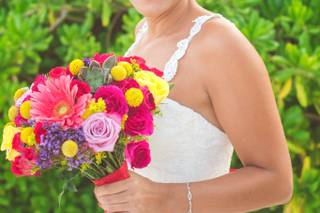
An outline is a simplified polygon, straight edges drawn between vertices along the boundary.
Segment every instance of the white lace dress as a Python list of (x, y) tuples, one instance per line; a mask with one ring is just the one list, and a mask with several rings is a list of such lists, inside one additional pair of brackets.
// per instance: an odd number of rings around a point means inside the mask
[[(167, 98), (159, 105), (163, 115), (155, 116), (155, 126), (154, 133), (150, 138), (150, 147), (152, 160), (148, 167), (141, 169), (134, 169), (135, 172), (156, 182), (169, 183), (182, 183), (199, 181), (211, 179), (225, 174), (229, 172), (231, 160), (233, 152), (233, 147), (227, 135), (221, 130), (206, 120), (202, 115), (190, 108), (179, 103), (172, 99)], [(164, 70), (164, 78), (169, 81), (173, 78), (176, 72), (179, 59), (183, 57), (193, 37), (200, 31), (203, 24), (211, 18), (221, 18), (222, 14), (217, 13), (210, 15), (203, 15), (198, 17), (192, 21), (194, 23), (191, 29), (188, 37), (181, 40), (177, 43), (177, 49), (166, 64)], [(136, 35), (135, 41), (127, 51), (124, 56), (129, 56), (132, 50), (142, 38), (148, 29), (146, 20)]]

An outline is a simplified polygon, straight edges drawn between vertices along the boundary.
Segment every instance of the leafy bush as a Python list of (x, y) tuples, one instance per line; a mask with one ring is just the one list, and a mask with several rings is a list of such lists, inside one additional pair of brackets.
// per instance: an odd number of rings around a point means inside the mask
[[(320, 0), (271, 0), (267, 1), (253, 0), (199, 0), (200, 4), (211, 11), (219, 12), (235, 23), (256, 48), (263, 58), (267, 66), (272, 81), (272, 85), (286, 134), (294, 168), (295, 193), (293, 199), (286, 205), (262, 210), (258, 212), (316, 212), (320, 207), (320, 128), (319, 124), (320, 104), (320, 34)], [(37, 1), (33, 0), (12, 0), (8, 1), (0, 0), (0, 89), (1, 93), (0, 100), (1, 129), (8, 119), (6, 112), (12, 102), (11, 98), (16, 89), (31, 82), (36, 74), (47, 72), (53, 66), (68, 63), (71, 59), (92, 54), (98, 51), (111, 51), (122, 55), (134, 40), (134, 27), (141, 17), (130, 5), (127, 0), (90, 0), (86, 1), (76, 0)], [(15, 178), (10, 171), (10, 166), (4, 159), (4, 153), (0, 153), (0, 160), (0, 209), (7, 209), (6, 212), (59, 212), (57, 205), (57, 198), (62, 186), (62, 182), (59, 176), (53, 172), (48, 173), (40, 178)], [(97, 206), (92, 191), (92, 184), (85, 180), (77, 179), (81, 193), (67, 193), (62, 204), (63, 212), (102, 212)], [(235, 157), (233, 167), (240, 164)]]

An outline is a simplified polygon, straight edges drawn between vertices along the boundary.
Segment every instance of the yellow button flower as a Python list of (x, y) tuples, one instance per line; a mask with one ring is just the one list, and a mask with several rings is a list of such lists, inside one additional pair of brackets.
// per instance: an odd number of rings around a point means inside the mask
[(21, 141), (29, 146), (31, 146), (35, 144), (36, 143), (35, 138), (34, 129), (31, 127), (25, 127), (27, 128), (23, 128), (21, 131), (20, 137)]
[(28, 88), (26, 87), (22, 87), (24, 88), (20, 88), (17, 90), (16, 91), (14, 95), (14, 101), (18, 100), (24, 93), (28, 91)]
[(139, 71), (135, 73), (134, 78), (139, 84), (141, 86), (147, 86), (154, 97), (156, 105), (158, 105), (163, 99), (167, 98), (167, 97), (169, 93), (169, 85), (167, 81), (151, 72), (147, 71)]
[(22, 117), (26, 119), (30, 119), (31, 117), (30, 113), (31, 107), (31, 101), (25, 101), (25, 103), (24, 101), (20, 107), (20, 113)]
[(125, 79), (126, 78), (128, 73), (127, 73), (126, 69), (123, 66), (118, 65), (114, 66), (111, 70), (111, 74), (112, 78), (116, 81), (120, 81)]
[(74, 76), (77, 75), (79, 73), (81, 68), (85, 65), (83, 61), (79, 59), (76, 59), (72, 61), (69, 65), (69, 69), (73, 76), (74, 74)]
[(129, 106), (133, 107), (137, 107), (140, 106), (143, 101), (144, 97), (143, 94), (141, 90), (137, 88), (132, 88), (128, 89), (125, 93), (125, 97), (127, 102)]
[(117, 65), (121, 66), (126, 69), (127, 73), (128, 77), (129, 76), (133, 73), (133, 68), (131, 64), (125, 61), (121, 61), (120, 63), (119, 61)]
[(14, 121), (16, 117), (17, 116), (19, 111), (17, 107), (15, 106), (11, 106), (8, 111), (8, 116), (10, 121)]
[(64, 142), (61, 147), (62, 152), (66, 157), (73, 158), (78, 152), (78, 145), (75, 141), (71, 140), (68, 140)]

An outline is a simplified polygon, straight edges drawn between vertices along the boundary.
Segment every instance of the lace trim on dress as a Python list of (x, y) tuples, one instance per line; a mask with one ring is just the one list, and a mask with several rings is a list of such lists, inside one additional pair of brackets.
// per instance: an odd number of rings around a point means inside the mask
[[(168, 81), (171, 81), (175, 75), (177, 71), (178, 61), (180, 59), (184, 56), (189, 45), (193, 37), (200, 31), (202, 26), (205, 22), (211, 18), (216, 17), (224, 17), (219, 13), (214, 13), (216, 14), (207, 15), (203, 15), (199, 16), (193, 20), (191, 22), (195, 23), (190, 30), (188, 37), (180, 40), (177, 44), (177, 48), (175, 52), (173, 53), (168, 61), (165, 65), (164, 70), (163, 69), (164, 74), (163, 78)], [(126, 52), (125, 55), (126, 56), (132, 51), (141, 40), (148, 29), (148, 25), (146, 21), (144, 21), (142, 27), (138, 30), (135, 41), (133, 43)]]

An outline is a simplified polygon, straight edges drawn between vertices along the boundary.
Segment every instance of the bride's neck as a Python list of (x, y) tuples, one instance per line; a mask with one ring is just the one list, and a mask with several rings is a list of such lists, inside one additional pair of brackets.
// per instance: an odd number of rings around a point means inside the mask
[(148, 24), (148, 37), (151, 38), (156, 38), (160, 36), (167, 35), (177, 31), (177, 28), (187, 22), (190, 22), (194, 16), (195, 11), (198, 6), (194, 0), (190, 0), (186, 1), (178, 1), (178, 3), (170, 8), (159, 15), (155, 16), (146, 16), (145, 18)]

